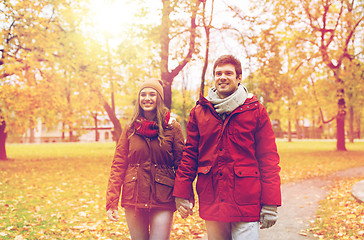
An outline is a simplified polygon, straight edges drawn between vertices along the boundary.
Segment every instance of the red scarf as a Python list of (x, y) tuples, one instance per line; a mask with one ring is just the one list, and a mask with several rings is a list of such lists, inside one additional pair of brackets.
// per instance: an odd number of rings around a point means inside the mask
[[(158, 136), (159, 131), (158, 127), (157, 122), (148, 120), (142, 116), (139, 116), (133, 124), (134, 129), (136, 134), (149, 138), (153, 138)], [(165, 117), (165, 121), (163, 125), (163, 128), (166, 128), (170, 118), (170, 114), (167, 110)]]

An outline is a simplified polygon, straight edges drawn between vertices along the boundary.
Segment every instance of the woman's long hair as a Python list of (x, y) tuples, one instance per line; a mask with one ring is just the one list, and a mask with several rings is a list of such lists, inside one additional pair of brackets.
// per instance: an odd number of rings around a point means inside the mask
[[(163, 124), (164, 126), (166, 113), (168, 110), (168, 108), (166, 108), (162, 99), (159, 93), (157, 93), (156, 110), (156, 120), (159, 131), (158, 133), (158, 137), (160, 144), (165, 140), (164, 131)], [(139, 92), (138, 97), (138, 98), (135, 104), (135, 109), (132, 117), (130, 121), (129, 126), (131, 131), (131, 135), (130, 134), (129, 139), (130, 137), (135, 134), (135, 129), (131, 128), (136, 120), (139, 116), (141, 116), (145, 117), (144, 115), (144, 111), (141, 107), (140, 104), (140, 94)]]

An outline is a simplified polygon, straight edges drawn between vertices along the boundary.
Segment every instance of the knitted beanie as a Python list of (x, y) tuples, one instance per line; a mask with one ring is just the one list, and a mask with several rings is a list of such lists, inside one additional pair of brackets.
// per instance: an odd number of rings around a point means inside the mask
[(154, 78), (146, 80), (143, 84), (142, 84), (140, 88), (139, 93), (140, 95), (140, 91), (145, 88), (152, 88), (158, 92), (162, 99), (163, 100), (164, 100), (164, 96), (162, 84), (163, 84), (162, 80), (156, 79)]

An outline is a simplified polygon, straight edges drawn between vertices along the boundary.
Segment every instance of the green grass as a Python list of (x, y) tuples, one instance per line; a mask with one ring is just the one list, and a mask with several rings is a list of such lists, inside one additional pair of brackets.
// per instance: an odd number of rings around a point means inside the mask
[(78, 143), (72, 144), (62, 143), (64, 144), (20, 145), (7, 145), (8, 156), (14, 160), (0, 162), (0, 176), (2, 180), (0, 187), (0, 234), (0, 239), (12, 239), (20, 235), (27, 239), (78, 239), (93, 239), (105, 236), (110, 238), (115, 236), (122, 237), (127, 235), (125, 222), (120, 222), (116, 224), (112, 224), (105, 219), (105, 194), (110, 166), (114, 149), (114, 143)]
[(364, 166), (364, 142), (346, 143), (347, 151), (336, 151), (336, 141), (297, 141), (295, 142), (278, 142), (277, 145), (281, 161), (280, 165), (282, 169), (281, 174), (282, 183), (290, 182), (314, 177), (325, 176), (336, 171), (347, 169), (355, 167)]
[[(128, 239), (127, 225), (121, 208), (121, 221), (116, 223), (108, 221), (105, 216), (105, 195), (108, 177), (115, 146), (115, 143), (54, 143), (50, 144), (7, 144), (7, 156), (13, 160), (0, 162), (0, 239)], [(278, 142), (278, 150), (281, 157), (281, 176), (284, 183), (317, 176), (324, 176), (335, 171), (358, 166), (364, 166), (364, 142), (351, 144), (347, 143), (348, 152), (335, 152), (335, 142), (303, 142)], [(197, 230), (190, 234), (191, 229), (203, 229), (203, 224), (196, 210), (194, 216), (186, 222), (176, 217), (172, 234), (172, 239), (192, 239), (204, 230)]]

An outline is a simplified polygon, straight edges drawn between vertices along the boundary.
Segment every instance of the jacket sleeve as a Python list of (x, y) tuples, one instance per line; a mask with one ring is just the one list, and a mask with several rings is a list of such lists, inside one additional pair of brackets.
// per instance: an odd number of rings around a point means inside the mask
[(255, 134), (256, 144), (256, 157), (259, 163), (259, 165), (261, 176), (262, 191), (261, 202), (262, 205), (274, 205), (281, 206), (281, 191), (280, 187), (281, 183), (279, 174), (280, 170), (279, 161), (279, 156), (277, 151), (277, 147), (275, 142), (275, 138), (271, 123), (267, 112), (263, 105), (259, 104), (259, 114), (260, 112), (258, 123), (257, 130)]
[(191, 109), (189, 120), (187, 126), (187, 137), (186, 144), (183, 150), (183, 156), (180, 164), (176, 173), (176, 177), (175, 182), (173, 196), (188, 199), (193, 199), (194, 197), (193, 187), (192, 184), (196, 176), (197, 169), (198, 163), (198, 155), (199, 133), (198, 128), (195, 117), (195, 108)]
[(125, 173), (128, 166), (128, 161), (129, 143), (127, 131), (128, 131), (128, 127), (124, 127), (123, 131), (118, 142), (115, 152), (111, 168), (109, 181), (108, 182), (106, 197), (106, 210), (113, 209), (118, 209), (118, 205), (121, 191), (121, 187), (123, 184)]
[(173, 128), (174, 128), (173, 153), (174, 169), (178, 169), (178, 167), (180, 164), (182, 158), (184, 143), (184, 139), (180, 124), (177, 122), (175, 122)]

